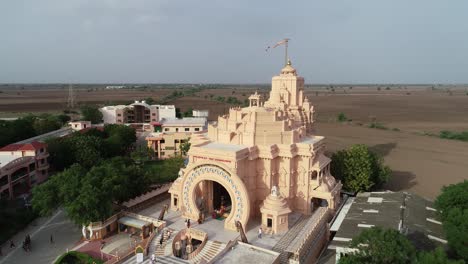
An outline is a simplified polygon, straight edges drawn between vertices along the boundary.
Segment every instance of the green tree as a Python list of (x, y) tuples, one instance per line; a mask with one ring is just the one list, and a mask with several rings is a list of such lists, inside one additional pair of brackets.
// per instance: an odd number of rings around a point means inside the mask
[(52, 167), (56, 170), (60, 171), (68, 167), (74, 163), (75, 159), (73, 150), (72, 146), (66, 138), (51, 138), (46, 140), (47, 148), (49, 155), (49, 162)]
[(43, 119), (39, 118), (34, 121), (33, 126), (35, 133), (38, 135), (44, 134), (58, 129), (63, 125), (58, 121), (59, 120), (55, 121), (51, 119)]
[(348, 118), (346, 116), (343, 112), (340, 112), (337, 117), (337, 120), (340, 122), (344, 122), (348, 120)]
[(450, 249), (454, 251), (458, 257), (468, 261), (468, 209), (457, 208), (453, 208), (448, 211), (447, 217), (443, 221), (443, 226)]
[(151, 156), (152, 150), (146, 146), (142, 146), (144, 147), (139, 147), (132, 151), (130, 155), (131, 159), (138, 165), (144, 165), (144, 163), (150, 160)]
[(186, 155), (190, 148), (191, 144), (189, 141), (189, 139), (186, 139), (188, 140), (180, 144), (180, 147), (181, 155)]
[(75, 161), (81, 165), (86, 168), (90, 168), (97, 164), (104, 158), (103, 152), (103, 141), (100, 137), (77, 134), (68, 140), (72, 146), (72, 148), (74, 155)]
[(427, 252), (423, 251), (419, 253), (416, 262), (415, 260), (415, 264), (464, 264), (464, 261), (460, 260), (452, 260), (448, 258), (446, 253), (445, 252), (442, 248), (439, 247), (432, 251)]
[(383, 159), (376, 154), (370, 151), (368, 147), (364, 145), (353, 145), (348, 149), (342, 150), (335, 153), (332, 156), (331, 173), (343, 182), (344, 189), (355, 192), (364, 191), (368, 191), (379, 186), (388, 180), (391, 171), (387, 166), (383, 165)]
[(442, 187), (441, 194), (436, 198), (435, 202), (435, 206), (440, 213), (442, 220), (447, 220), (448, 216), (451, 209), (458, 208), (463, 210), (468, 208), (468, 180), (464, 180), (463, 182), (456, 184), (450, 184), (452, 185)]
[(36, 212), (42, 216), (49, 216), (56, 210), (60, 203), (59, 197), (58, 186), (56, 176), (52, 176), (50, 179), (42, 184), (35, 186), (32, 190), (32, 199), (31, 203), (34, 210)]
[(83, 105), (80, 109), (82, 117), (82, 120), (91, 121), (91, 123), (96, 124), (101, 123), (103, 118), (103, 116), (102, 114), (96, 106)]
[(360, 235), (356, 237), (351, 241), (350, 246), (358, 250), (340, 258), (339, 264), (352, 264), (356, 263), (365, 264), (367, 263), (372, 264), (376, 263), (383, 264), (402, 264), (411, 263), (416, 258), (416, 250), (409, 240), (403, 235), (396, 230), (392, 229), (383, 229), (379, 227), (373, 227), (369, 229), (363, 230)]
[(152, 105), (156, 103), (156, 102), (152, 97), (148, 97), (144, 99), (143, 99), (147, 104)]

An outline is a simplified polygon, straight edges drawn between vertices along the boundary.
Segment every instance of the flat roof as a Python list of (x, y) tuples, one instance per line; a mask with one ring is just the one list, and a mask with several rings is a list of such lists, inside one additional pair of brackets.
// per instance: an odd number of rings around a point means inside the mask
[(145, 221), (127, 216), (124, 216), (118, 220), (118, 222), (127, 226), (135, 227), (136, 228), (141, 229), (145, 226), (149, 225), (151, 223), (146, 221)]
[(192, 124), (197, 124), (205, 125), (205, 124), (207, 121), (207, 119), (203, 117), (189, 117), (191, 118), (186, 118), (178, 119), (174, 118), (169, 119), (163, 118), (160, 122), (164, 125), (174, 125), (189, 124), (194, 125)]
[(308, 137), (304, 137), (302, 141), (298, 142), (300, 144), (313, 144), (323, 139), (325, 137), (321, 136), (306, 136)]
[(213, 263), (234, 264), (240, 264), (238, 263), (247, 264), (274, 263), (277, 258), (279, 257), (279, 253), (240, 242), (239, 242), (233, 246), (224, 254)]
[(358, 194), (352, 201), (351, 206), (347, 202), (339, 214), (332, 226), (331, 231), (337, 231), (330, 245), (334, 246), (347, 247), (352, 239), (360, 234), (362, 230), (375, 226), (400, 230), (414, 243), (416, 247), (423, 248), (426, 246), (429, 239), (435, 242), (438, 240), (428, 238), (429, 236), (445, 240), (444, 232), (439, 218), (432, 202), (414, 194), (402, 192), (370, 192)]
[(17, 156), (9, 155), (0, 155), (0, 168), (2, 168), (14, 160), (15, 160), (22, 157)]
[(212, 142), (205, 145), (201, 146), (201, 148), (211, 149), (215, 149), (225, 151), (238, 151), (247, 148), (247, 146), (241, 145), (228, 144), (213, 142)]

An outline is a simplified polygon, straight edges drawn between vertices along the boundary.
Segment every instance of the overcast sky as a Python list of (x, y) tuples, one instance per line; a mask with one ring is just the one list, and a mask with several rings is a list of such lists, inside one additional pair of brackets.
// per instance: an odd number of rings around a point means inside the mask
[(329, 0), (283, 1), (261, 0), (119, 0), (0, 0), (0, 83), (21, 82), (38, 82), (169, 83), (268, 83), (273, 75), (277, 74), (283, 65), (284, 50), (282, 46), (265, 53), (265, 48), (286, 37), (290, 38), (290, 57), (299, 74), (305, 77), (307, 83), (468, 83), (468, 0)]

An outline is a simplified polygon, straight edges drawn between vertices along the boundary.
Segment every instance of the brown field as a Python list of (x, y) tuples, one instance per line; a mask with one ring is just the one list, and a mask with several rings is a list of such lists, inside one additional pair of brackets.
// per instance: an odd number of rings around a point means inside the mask
[[(468, 143), (464, 142), (445, 140), (420, 134), (424, 132), (437, 133), (441, 130), (468, 131), (468, 102), (467, 87), (443, 86), (415, 86), (395, 85), (391, 86), (381, 85), (379, 91), (376, 86), (355, 86), (351, 89), (347, 86), (333, 86), (334, 92), (330, 87), (308, 86), (305, 92), (315, 107), (317, 123), (317, 133), (327, 137), (328, 147), (333, 151), (358, 143), (366, 144), (384, 156), (386, 162), (394, 171), (392, 180), (386, 186), (392, 190), (410, 190), (429, 198), (435, 198), (442, 186), (468, 179)], [(3, 89), (0, 85), (0, 112), (2, 117), (15, 116), (25, 112), (60, 112), (65, 109), (68, 92), (67, 88), (43, 89)], [(225, 86), (221, 89), (204, 89), (189, 97), (183, 97), (170, 102), (185, 111), (191, 108), (210, 110), (210, 120), (215, 120), (218, 115), (226, 113), (230, 106), (210, 99), (210, 95), (227, 97), (232, 95), (242, 101), (257, 89), (261, 93), (267, 95), (268, 91), (265, 86)], [(158, 100), (171, 93), (175, 89), (168, 87), (145, 90), (95, 90), (88, 87), (84, 89), (76, 88), (76, 100), (80, 103), (91, 103), (98, 104), (131, 101), (151, 97)], [(341, 111), (353, 121), (342, 125), (336, 122), (336, 117)], [(365, 127), (373, 120), (388, 128), (388, 130), (374, 129)]]

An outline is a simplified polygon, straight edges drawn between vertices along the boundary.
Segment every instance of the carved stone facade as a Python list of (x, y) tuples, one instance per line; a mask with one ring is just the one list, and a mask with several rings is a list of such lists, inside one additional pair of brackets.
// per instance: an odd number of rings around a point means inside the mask
[[(225, 222), (225, 228), (235, 230), (235, 220), (239, 220), (246, 227), (250, 218), (262, 216), (261, 208), (265, 209), (265, 214), (271, 215), (272, 204), (281, 205), (276, 216), (284, 218), (291, 210), (310, 215), (317, 207), (328, 207), (333, 210), (338, 205), (342, 184), (336, 181), (330, 173), (330, 159), (324, 155), (325, 148), (324, 137), (313, 134), (314, 110), (304, 93), (304, 79), (298, 75), (289, 62), (281, 71), (280, 75), (273, 77), (269, 101), (263, 102), (261, 96), (256, 93), (249, 98), (251, 102), (249, 107), (241, 108), (231, 108), (228, 115), (218, 117), (218, 121), (209, 125), (207, 134), (195, 134), (191, 139), (191, 148), (189, 152), (189, 162), (186, 168), (182, 170), (179, 176), (170, 189), (172, 199), (171, 206), (172, 210), (182, 210), (184, 217), (197, 220), (200, 212), (196, 202), (200, 195), (210, 194), (209, 185), (198, 184), (204, 181), (217, 182), (228, 191), (232, 204), (231, 211)], [(274, 200), (282, 199), (279, 203), (269, 203), (269, 210), (262, 206), (269, 196)], [(266, 227), (285, 232), (284, 227), (268, 226), (268, 215), (263, 215)]]

